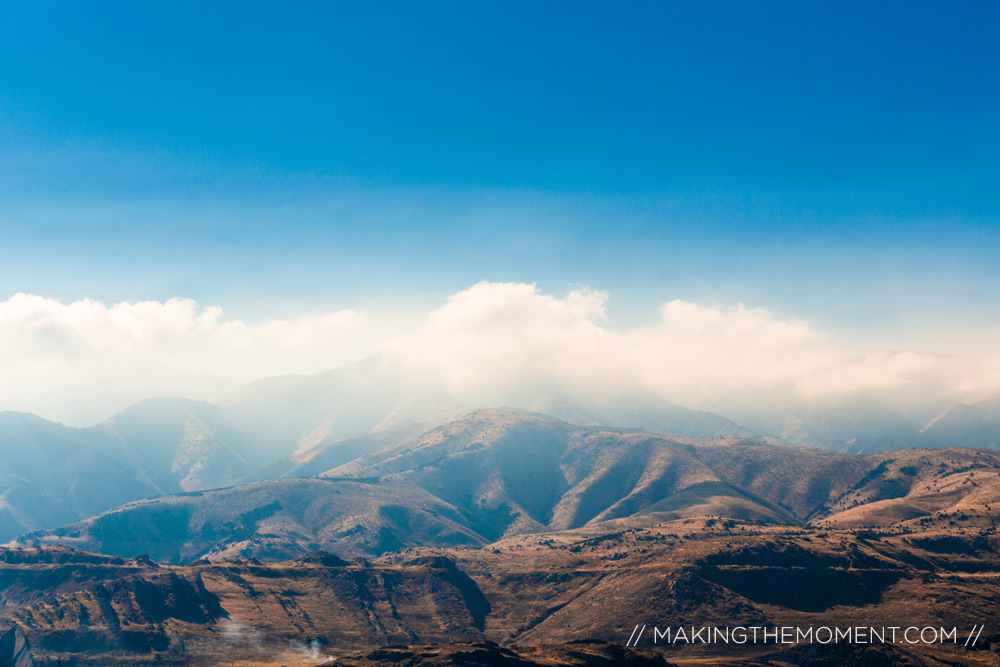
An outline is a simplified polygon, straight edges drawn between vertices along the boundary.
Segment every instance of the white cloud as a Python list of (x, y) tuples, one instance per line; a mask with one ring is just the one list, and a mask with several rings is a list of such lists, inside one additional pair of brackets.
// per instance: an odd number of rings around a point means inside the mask
[(105, 305), (88, 298), (63, 305), (59, 300), (18, 293), (0, 304), (0, 372), (5, 380), (0, 387), (0, 408), (34, 412), (71, 423), (83, 423), (104, 417), (138, 399), (154, 395), (181, 395), (198, 398), (214, 398), (243, 381), (283, 373), (315, 373), (350, 361), (371, 351), (366, 315), (351, 310), (255, 325), (224, 318), (221, 307), (203, 307), (190, 299), (174, 298), (164, 302), (151, 301)]
[(398, 316), (387, 312), (375, 318), (353, 310), (252, 324), (225, 317), (221, 307), (206, 307), (188, 299), (105, 305), (89, 299), (68, 303), (20, 293), (0, 303), (0, 408), (26, 410), (77, 423), (92, 421), (145, 396), (169, 394), (211, 398), (233, 386), (218, 377), (245, 380), (276, 374), (319, 372), (376, 352), (414, 372), (437, 379), (458, 395), (487, 402), (541, 387), (554, 387), (570, 393), (600, 393), (609, 389), (642, 388), (689, 407), (720, 410), (728, 407), (815, 403), (869, 397), (955, 401), (1000, 392), (1000, 331), (976, 333), (974, 346), (966, 356), (883, 350), (849, 357), (836, 339), (807, 322), (740, 305), (723, 309), (676, 300), (663, 304), (656, 324), (620, 331), (608, 324), (605, 292), (578, 288), (561, 297), (544, 293), (531, 284), (482, 282), (453, 295), (416, 325), (400, 326)]
[(562, 299), (539, 292), (534, 285), (481, 283), (450, 297), (445, 305), (430, 314), (424, 325), (389, 342), (384, 348), (388, 354), (416, 371), (441, 373), (455, 390), (480, 390), (519, 382), (544, 380), (570, 388), (586, 385), (639, 385), (686, 404), (698, 404), (712, 399), (720, 390), (789, 388), (796, 379), (821, 367), (827, 354), (818, 342), (818, 336), (806, 322), (779, 319), (764, 311), (740, 306), (725, 310), (675, 300), (663, 306), (658, 324), (619, 332), (605, 327), (607, 293), (576, 289)]
[(980, 337), (979, 352), (963, 357), (921, 352), (877, 350), (859, 357), (846, 355), (847, 346), (802, 320), (780, 317), (765, 310), (742, 306), (719, 308), (675, 300), (662, 305), (658, 323), (619, 332), (606, 326), (606, 292), (575, 290), (562, 299), (542, 293), (534, 285), (481, 283), (454, 295), (429, 315), (423, 325), (387, 343), (386, 353), (416, 371), (441, 374), (454, 391), (470, 391), (481, 397), (501, 397), (527, 388), (532, 382), (572, 392), (600, 391), (604, 387), (641, 387), (687, 407), (722, 410), (769, 404), (773, 407), (837, 401), (861, 397), (896, 403), (915, 400), (947, 403), (1000, 391), (1000, 335)]
[(606, 319), (604, 308), (606, 293), (578, 289), (562, 299), (539, 293), (534, 285), (484, 282), (449, 297), (445, 305), (431, 313), (424, 324), (388, 341), (382, 348), (387, 356), (418, 372), (438, 374), (455, 390), (474, 390), (487, 386), (500, 386), (530, 378), (555, 377), (572, 381), (588, 379), (615, 370), (605, 363), (602, 354), (606, 347), (602, 341), (612, 335), (599, 325)]

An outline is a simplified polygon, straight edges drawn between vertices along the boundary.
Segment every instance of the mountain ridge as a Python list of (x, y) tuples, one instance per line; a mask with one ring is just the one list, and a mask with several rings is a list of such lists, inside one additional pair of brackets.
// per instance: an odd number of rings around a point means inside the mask
[(864, 456), (841, 455), (815, 448), (796, 448), (733, 436), (711, 439), (693, 439), (641, 431), (584, 428), (539, 415), (509, 410), (480, 410), (430, 430), (398, 446), (365, 455), (314, 478), (290, 478), (137, 501), (58, 529), (23, 534), (15, 544), (60, 544), (126, 557), (148, 552), (164, 562), (178, 564), (201, 558), (255, 557), (274, 560), (325, 548), (344, 557), (374, 556), (412, 546), (482, 545), (518, 536), (614, 526), (645, 526), (661, 521), (711, 517), (773, 525), (867, 527), (933, 520), (958, 508), (986, 512), (991, 502), (1000, 503), (1000, 451), (963, 449), (913, 450)]

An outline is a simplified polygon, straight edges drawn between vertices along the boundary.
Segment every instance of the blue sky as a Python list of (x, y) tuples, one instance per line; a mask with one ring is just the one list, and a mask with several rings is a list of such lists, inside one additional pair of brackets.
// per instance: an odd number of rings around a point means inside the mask
[(37, 3), (0, 5), (0, 300), (20, 291), (69, 301), (87, 296), (106, 302), (186, 296), (246, 318), (277, 317), (349, 307), (424, 308), (480, 280), (533, 282), (559, 295), (579, 284), (609, 291), (612, 321), (626, 327), (656, 318), (655, 306), (675, 298), (716, 305), (746, 304), (813, 321), (823, 328), (883, 337), (936, 328), (989, 327), (1000, 323), (1000, 39), (1000, 6), (988, 2), (698, 3), (204, 3)]

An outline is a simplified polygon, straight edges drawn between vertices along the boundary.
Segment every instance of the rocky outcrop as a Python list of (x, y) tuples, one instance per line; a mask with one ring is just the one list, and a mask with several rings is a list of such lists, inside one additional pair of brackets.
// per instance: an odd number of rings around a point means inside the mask
[(32, 657), (30, 647), (27, 639), (19, 626), (15, 625), (3, 631), (0, 635), (0, 667), (33, 667), (34, 663)]

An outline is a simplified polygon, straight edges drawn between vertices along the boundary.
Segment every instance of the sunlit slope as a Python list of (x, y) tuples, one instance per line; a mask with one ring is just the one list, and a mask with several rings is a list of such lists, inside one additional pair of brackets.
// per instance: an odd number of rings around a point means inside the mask
[(865, 461), (813, 449), (784, 447), (735, 437), (698, 440), (654, 433), (585, 429), (541, 416), (509, 411), (481, 411), (429, 432), (406, 447), (376, 453), (329, 471), (324, 476), (374, 476), (413, 483), (461, 508), (481, 534), (494, 538), (516, 533), (573, 528), (592, 522), (658, 512), (675, 516), (714, 514), (783, 523), (802, 522), (833, 495), (844, 492), (865, 473)]

